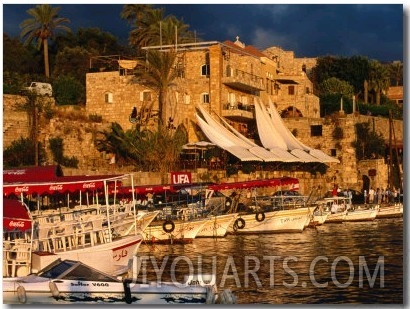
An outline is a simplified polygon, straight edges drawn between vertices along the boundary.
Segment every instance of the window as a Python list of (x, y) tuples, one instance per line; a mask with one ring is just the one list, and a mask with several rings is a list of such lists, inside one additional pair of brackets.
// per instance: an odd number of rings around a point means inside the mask
[(209, 95), (208, 93), (204, 93), (200, 96), (202, 96), (202, 103), (209, 103)]
[(330, 149), (331, 153), (331, 156), (336, 157), (336, 149)]
[(312, 125), (311, 128), (311, 136), (322, 136), (322, 125)]
[(306, 87), (306, 94), (310, 94), (310, 88), (308, 87)]
[(293, 86), (288, 86), (288, 94), (290, 95), (294, 95), (295, 93), (295, 86), (291, 85)]
[(106, 92), (108, 93), (105, 93), (104, 98), (105, 96), (105, 103), (113, 103), (113, 94), (110, 92)]
[(202, 65), (201, 70), (201, 75), (204, 76), (209, 76), (210, 74), (210, 69), (209, 64), (204, 64), (206, 65)]
[(144, 91), (140, 93), (140, 100), (144, 102), (148, 102), (152, 100), (151, 96), (151, 92), (149, 91)]

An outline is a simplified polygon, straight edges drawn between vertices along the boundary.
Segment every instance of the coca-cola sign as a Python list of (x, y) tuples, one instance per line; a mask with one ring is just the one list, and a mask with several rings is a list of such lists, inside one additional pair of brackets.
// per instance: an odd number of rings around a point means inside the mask
[(50, 185), (49, 190), (52, 191), (57, 191), (62, 190), (63, 186), (62, 184), (58, 184), (54, 185)]
[(93, 189), (97, 187), (96, 186), (95, 182), (91, 182), (89, 183), (85, 183), (83, 184), (83, 188)]
[(23, 228), (25, 224), (24, 222), (20, 221), (15, 221), (11, 220), (9, 223), (9, 227), (12, 228)]
[(13, 190), (17, 193), (27, 192), (29, 191), (29, 187), (28, 186), (24, 186), (22, 187), (15, 187), (15, 190)]

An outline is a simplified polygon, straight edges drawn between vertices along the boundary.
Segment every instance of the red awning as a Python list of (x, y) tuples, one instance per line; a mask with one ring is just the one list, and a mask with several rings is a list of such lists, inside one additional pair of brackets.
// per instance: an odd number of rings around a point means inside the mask
[(30, 229), (32, 225), (31, 226), (32, 220), (28, 208), (25, 204), (18, 200), (10, 199), (3, 198), (3, 228), (9, 231), (17, 229), (23, 231)]
[(31, 167), (17, 168), (7, 169), (3, 170), (3, 183), (15, 183), (38, 182), (50, 182), (54, 181), (63, 175), (62, 171), (60, 166), (56, 165), (50, 165), (48, 166), (39, 166)]
[(229, 183), (225, 183), (210, 185), (208, 188), (217, 191), (217, 190), (236, 189), (242, 189), (258, 187), (269, 187), (287, 185), (294, 185), (299, 184), (299, 180), (295, 178), (287, 177), (281, 177), (283, 178), (278, 178), (259, 180), (248, 181)]
[(3, 184), (3, 196), (8, 196), (12, 194), (19, 196), (22, 192), (24, 195), (35, 194), (43, 195), (46, 194), (61, 193), (81, 191), (83, 192), (97, 190), (102, 190), (104, 187), (104, 181), (106, 181), (110, 188), (116, 179), (118, 184), (121, 184), (120, 180), (125, 176), (121, 175), (115, 175), (111, 176), (105, 175), (99, 176), (72, 176), (58, 177), (58, 180), (51, 182), (22, 183), (16, 184)]

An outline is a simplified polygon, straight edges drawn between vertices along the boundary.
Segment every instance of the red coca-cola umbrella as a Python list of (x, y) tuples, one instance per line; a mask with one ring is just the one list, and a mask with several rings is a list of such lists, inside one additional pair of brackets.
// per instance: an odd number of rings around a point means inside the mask
[(10, 231), (17, 229), (21, 231), (25, 231), (31, 229), (32, 225), (32, 220), (29, 209), (26, 204), (22, 203), (20, 200), (3, 198), (3, 229)]

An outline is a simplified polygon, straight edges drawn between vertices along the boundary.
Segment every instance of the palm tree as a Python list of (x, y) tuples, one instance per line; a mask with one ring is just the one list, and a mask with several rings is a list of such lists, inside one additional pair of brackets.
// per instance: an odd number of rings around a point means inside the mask
[(69, 19), (58, 17), (58, 13), (61, 8), (59, 7), (52, 7), (48, 4), (42, 4), (28, 10), (26, 12), (34, 18), (24, 20), (20, 25), (21, 30), (22, 29), (20, 36), (24, 39), (24, 45), (30, 45), (33, 41), (37, 41), (37, 47), (40, 51), (41, 46), (43, 46), (43, 50), (45, 67), (45, 74), (48, 79), (50, 75), (48, 49), (48, 40), (55, 37), (55, 35), (58, 30), (62, 30), (68, 32), (72, 30), (63, 24), (71, 21)]
[(180, 43), (188, 43), (197, 40), (193, 32), (189, 31), (189, 25), (185, 24), (183, 20), (179, 20), (173, 15), (164, 16), (164, 8), (153, 8), (152, 5), (131, 5), (125, 5), (121, 14), (121, 17), (129, 22), (133, 28), (130, 32), (129, 41), (131, 45), (139, 49), (143, 47), (157, 45), (170, 45)]
[(167, 122), (167, 116), (165, 112), (168, 105), (168, 91), (169, 87), (178, 76), (177, 71), (175, 68), (176, 52), (172, 48), (166, 51), (152, 50), (148, 50), (146, 56), (146, 61), (140, 63), (139, 69), (137, 75), (145, 86), (155, 89), (158, 93), (159, 111), (159, 127), (165, 125)]
[(395, 82), (395, 86), (397, 86), (402, 85), (403, 81), (403, 63), (399, 61), (395, 61), (388, 65), (388, 69), (390, 74), (390, 78)]
[(373, 90), (375, 92), (376, 98), (376, 105), (380, 105), (380, 103), (381, 93), (386, 90), (388, 90), (390, 83), (390, 78), (389, 73), (386, 67), (382, 65), (376, 60), (372, 60), (371, 62), (370, 60), (369, 81), (369, 89)]

